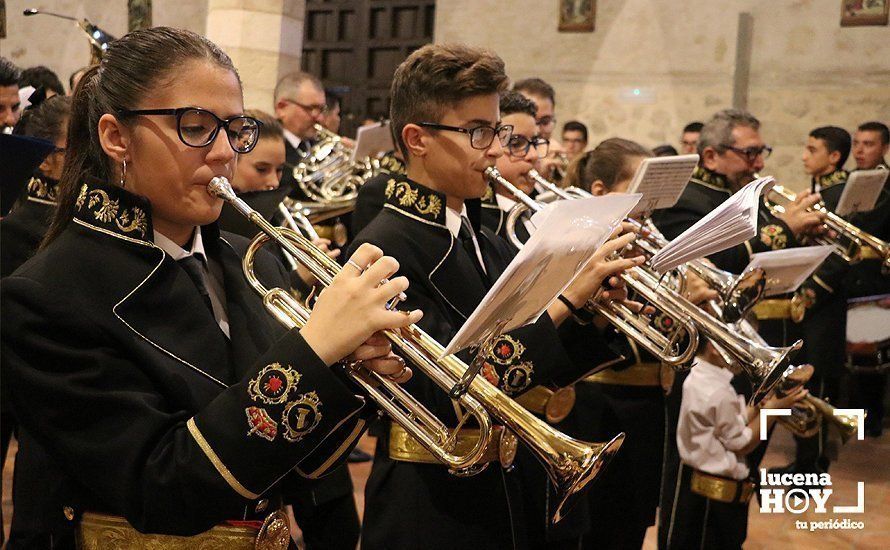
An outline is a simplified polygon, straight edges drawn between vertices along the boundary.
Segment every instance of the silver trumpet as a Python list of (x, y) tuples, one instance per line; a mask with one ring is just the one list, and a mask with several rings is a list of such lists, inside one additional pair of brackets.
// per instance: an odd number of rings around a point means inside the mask
[[(765, 288), (766, 280), (765, 272), (760, 268), (748, 271), (738, 276), (713, 266), (710, 262), (700, 259), (695, 259), (682, 266), (678, 277), (673, 277), (675, 291), (682, 294), (685, 284), (684, 270), (691, 271), (704, 280), (710, 288), (718, 292), (720, 296), (719, 308), (722, 312), (721, 320), (731, 323), (741, 320), (750, 309), (761, 297)], [(634, 226), (639, 235), (635, 243), (650, 257), (666, 245), (668, 241), (648, 217), (642, 222), (629, 218), (625, 222)], [(533, 169), (529, 175), (536, 183), (562, 199), (588, 198), (594, 196), (584, 189), (573, 187), (562, 188), (544, 178)], [(508, 233), (523, 210), (517, 208), (518, 212), (512, 218), (508, 215), (507, 226)]]
[[(674, 293), (669, 288), (657, 284), (653, 286), (647, 285), (640, 268), (634, 267), (619, 275), (627, 286), (664, 311), (677, 322), (676, 328), (669, 337), (653, 326), (646, 318), (622, 303), (616, 302), (603, 303), (596, 301), (588, 301), (584, 308), (592, 313), (601, 315), (622, 332), (632, 339), (639, 345), (668, 365), (678, 369), (690, 362), (698, 348), (699, 336), (696, 327), (682, 310), (674, 308), (662, 294)], [(536, 201), (500, 175), (496, 168), (491, 167), (486, 170), (485, 174), (488, 179), (501, 185), (512, 194), (523, 208), (521, 212), (542, 210), (545, 206)], [(519, 249), (525, 244), (516, 236), (515, 228), (520, 210), (514, 207), (508, 215), (507, 228), (509, 240)]]
[[(668, 341), (676, 345), (685, 330), (689, 337), (690, 346), (680, 354), (666, 354), (657, 348), (660, 340), (649, 338), (651, 334), (659, 331), (641, 319), (641, 315), (628, 309), (620, 313), (610, 310), (614, 304), (604, 305), (596, 301), (593, 305), (593, 311), (602, 315), (624, 333), (661, 360), (675, 368), (689, 361), (698, 350), (699, 335), (706, 337), (726, 361), (738, 364), (749, 378), (754, 389), (752, 402), (759, 402), (780, 381), (793, 353), (800, 349), (803, 341), (798, 341), (791, 346), (776, 348), (756, 343), (746, 336), (735, 326), (724, 322), (691, 302), (669, 286), (652, 270), (643, 266), (638, 266), (625, 271), (621, 276), (627, 286), (638, 293), (641, 297), (675, 320), (676, 326), (674, 334)], [(486, 175), (512, 193), (526, 210), (539, 211), (544, 207), (505, 179), (493, 168), (488, 168)], [(626, 330), (630, 324), (634, 329), (645, 322), (644, 330)]]
[[(848, 263), (856, 263), (862, 259), (863, 248), (872, 248), (882, 260), (882, 269), (886, 274), (890, 269), (890, 244), (854, 225), (835, 213), (828, 210), (823, 202), (812, 206), (812, 210), (826, 214), (824, 225), (834, 235), (828, 234), (816, 237), (812, 239), (819, 244), (832, 246), (832, 252)], [(764, 194), (763, 201), (772, 214), (777, 216), (785, 213), (785, 206), (777, 202), (781, 200), (792, 203), (798, 195), (780, 185), (774, 185), (770, 191)]]
[[(502, 449), (509, 449), (517, 437), (523, 441), (542, 463), (557, 491), (557, 503), (552, 521), (559, 521), (570, 506), (570, 502), (608, 463), (623, 443), (623, 433), (604, 443), (589, 443), (566, 436), (535, 416), (482, 377), (475, 377), (464, 394), (454, 403), (466, 414), (457, 414), (461, 420), (456, 428), (449, 428), (413, 396), (388, 378), (363, 368), (360, 363), (352, 363), (347, 370), (348, 374), (386, 414), (402, 427), (421, 445), (458, 475), (471, 475), (480, 471), (486, 464), (478, 464), (494, 435), (492, 416), (505, 426), (498, 442)], [(267, 310), (286, 328), (304, 327), (311, 310), (280, 288), (268, 289), (257, 279), (254, 268), (254, 257), (265, 244), (272, 241), (308, 268), (323, 286), (329, 286), (341, 267), (297, 231), (274, 227), (236, 195), (225, 177), (215, 177), (208, 186), (209, 193), (226, 201), (261, 230), (252, 241), (242, 262), (243, 271), (249, 283), (262, 297)], [(438, 360), (444, 348), (417, 326), (413, 325), (404, 329), (383, 331), (397, 353), (446, 392), (460, 380), (469, 367), (453, 354)], [(478, 439), (472, 447), (461, 453), (455, 447), (457, 433), (469, 418), (474, 418), (478, 426)]]

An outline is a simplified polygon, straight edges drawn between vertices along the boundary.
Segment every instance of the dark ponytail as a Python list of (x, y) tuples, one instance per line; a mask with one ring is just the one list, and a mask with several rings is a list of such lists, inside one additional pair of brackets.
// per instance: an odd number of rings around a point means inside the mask
[(603, 141), (595, 148), (578, 156), (569, 166), (567, 176), (567, 185), (572, 185), (590, 191), (593, 183), (597, 180), (602, 181), (607, 190), (612, 190), (618, 182), (633, 176), (634, 165), (629, 161), (636, 158), (653, 156), (651, 151), (635, 142), (621, 138), (610, 138)]
[(106, 112), (115, 115), (121, 110), (136, 108), (141, 100), (174, 76), (174, 71), (192, 60), (205, 60), (238, 74), (229, 56), (209, 40), (191, 31), (166, 27), (156, 27), (131, 32), (110, 44), (100, 64), (89, 68), (81, 78), (73, 94), (68, 130), (67, 154), (59, 186), (59, 205), (42, 245), (46, 246), (59, 235), (73, 218), (76, 199), (81, 185), (87, 179), (96, 179), (108, 183), (116, 183), (118, 169), (102, 149), (98, 133), (98, 121)]

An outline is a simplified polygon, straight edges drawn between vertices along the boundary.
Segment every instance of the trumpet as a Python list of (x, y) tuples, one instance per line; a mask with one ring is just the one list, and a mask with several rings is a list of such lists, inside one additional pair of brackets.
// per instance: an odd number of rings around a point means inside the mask
[[(836, 408), (825, 400), (808, 394), (804, 399), (795, 404), (791, 410), (792, 415), (779, 417), (779, 422), (795, 435), (803, 438), (810, 437), (818, 433), (824, 420), (833, 425), (838, 429), (842, 442), (846, 443), (849, 439), (857, 434), (859, 429), (859, 418), (846, 414), (836, 414)], [(777, 393), (784, 396), (806, 383), (813, 374), (813, 367), (809, 365), (804, 365), (788, 370), (777, 387)]]
[[(673, 308), (671, 303), (662, 298), (661, 294), (671, 292), (667, 287), (657, 285), (649, 286), (640, 280), (640, 268), (633, 267), (620, 275), (626, 285), (670, 315), (678, 323), (670, 338), (654, 327), (643, 317), (623, 304), (615, 302), (606, 304), (595, 301), (588, 301), (584, 307), (589, 312), (602, 315), (612, 324), (642, 347), (665, 363), (679, 369), (693, 358), (697, 349), (699, 338), (698, 331), (686, 314), (681, 310)], [(524, 245), (516, 234), (515, 229), (519, 214), (529, 210), (537, 212), (545, 207), (530, 197), (517, 187), (500, 175), (496, 168), (490, 166), (485, 173), (488, 178), (506, 188), (520, 202), (508, 213), (507, 226), (508, 238), (518, 249)], [(685, 332), (687, 346), (681, 347)]]
[[(764, 270), (760, 267), (737, 276), (717, 268), (710, 263), (696, 258), (683, 266), (675, 290), (682, 293), (685, 282), (682, 271), (687, 270), (691, 271), (704, 280), (710, 288), (717, 291), (720, 296), (720, 302), (714, 305), (719, 307), (721, 314), (720, 319), (729, 324), (743, 319), (748, 310), (760, 299), (765, 288), (766, 278)], [(629, 218), (624, 221), (634, 226), (640, 236), (635, 243), (651, 257), (669, 242), (648, 218), (642, 222)], [(535, 170), (530, 170), (529, 175), (535, 182), (562, 199), (588, 198), (594, 196), (584, 189), (573, 187), (562, 188), (544, 178)], [(522, 210), (518, 211), (512, 218), (508, 216), (508, 232), (514, 226), (516, 218)]]
[[(494, 435), (492, 416), (506, 427), (497, 443), (508, 446), (518, 437), (528, 446), (545, 468), (557, 492), (557, 504), (551, 521), (558, 522), (582, 489), (598, 475), (619, 449), (625, 437), (623, 433), (604, 443), (589, 443), (572, 438), (554, 429), (518, 404), (482, 377), (473, 378), (466, 393), (455, 402), (468, 414), (457, 415), (462, 419), (456, 428), (450, 429), (421, 403), (396, 383), (353, 362), (347, 369), (348, 376), (359, 385), (376, 404), (428, 451), (457, 475), (473, 475), (486, 466), (477, 464)], [(308, 320), (311, 310), (280, 288), (267, 289), (257, 278), (254, 269), (254, 256), (266, 243), (272, 241), (308, 268), (322, 285), (329, 286), (341, 267), (300, 234), (292, 230), (274, 227), (235, 194), (225, 177), (215, 177), (208, 186), (208, 193), (224, 200), (259, 227), (260, 232), (250, 244), (241, 265), (249, 284), (261, 295), (268, 311), (286, 328), (301, 328)], [(445, 391), (449, 391), (463, 376), (469, 367), (453, 354), (438, 360), (444, 347), (415, 325), (398, 330), (383, 331), (398, 353)], [(473, 447), (462, 454), (454, 453), (457, 432), (469, 418), (474, 418), (478, 426), (478, 440)]]
[[(873, 249), (883, 260), (882, 268), (885, 272), (890, 271), (890, 244), (848, 222), (842, 217), (828, 210), (822, 202), (815, 205), (812, 209), (825, 215), (824, 226), (836, 236), (823, 235), (813, 239), (819, 244), (830, 245), (833, 252), (848, 263), (856, 263), (862, 259), (862, 248), (867, 247)], [(780, 215), (785, 213), (785, 207), (769, 197), (773, 194), (787, 201), (792, 202), (796, 199), (796, 194), (780, 185), (774, 185), (770, 192), (765, 194), (763, 200), (765, 205), (773, 215)]]
[[(799, 340), (789, 347), (773, 347), (757, 344), (742, 334), (736, 327), (721, 321), (692, 303), (667, 285), (650, 269), (638, 265), (622, 273), (621, 277), (627, 286), (638, 293), (641, 297), (674, 319), (688, 334), (690, 345), (680, 354), (665, 353), (658, 349), (659, 338), (649, 338), (658, 331), (640, 319), (640, 315), (625, 307), (617, 311), (612, 311), (613, 302), (607, 306), (594, 301), (592, 311), (601, 314), (623, 332), (662, 361), (675, 367), (687, 362), (697, 351), (700, 334), (708, 338), (722, 356), (739, 364), (750, 380), (754, 389), (752, 402), (757, 403), (780, 381), (792, 354), (801, 348), (803, 342)], [(535, 211), (541, 210), (544, 206), (535, 201), (503, 177), (493, 168), (487, 168), (486, 175), (512, 193), (524, 208)], [(676, 328), (673, 337), (667, 341), (675, 346), (683, 332)], [(515, 232), (510, 236), (511, 241), (516, 237)], [(643, 331), (636, 330), (643, 324)]]

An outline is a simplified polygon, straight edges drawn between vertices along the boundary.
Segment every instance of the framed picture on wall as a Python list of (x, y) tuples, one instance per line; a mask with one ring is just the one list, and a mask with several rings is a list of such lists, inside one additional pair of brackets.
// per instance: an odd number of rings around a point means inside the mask
[(596, 0), (559, 0), (559, 23), (558, 30), (561, 32), (592, 32), (595, 27), (595, 22)]
[(841, 26), (866, 26), (878, 25), (876, 26), (888, 25), (888, 8), (890, 8), (890, 0), (842, 0)]

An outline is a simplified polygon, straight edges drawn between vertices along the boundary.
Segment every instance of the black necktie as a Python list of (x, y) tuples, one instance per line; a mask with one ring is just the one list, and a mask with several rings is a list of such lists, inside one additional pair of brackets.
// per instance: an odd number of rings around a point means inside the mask
[(183, 268), (192, 280), (197, 288), (203, 300), (214, 318), (213, 308), (206, 280), (206, 276), (204, 270), (202, 261), (195, 253), (177, 261)]
[(481, 278), (484, 283), (488, 284), (488, 278), (480, 262), (476, 249), (473, 236), (473, 229), (467, 217), (461, 215), (461, 226), (458, 235), (464, 249), (468, 254), (473, 265), (476, 269)]

